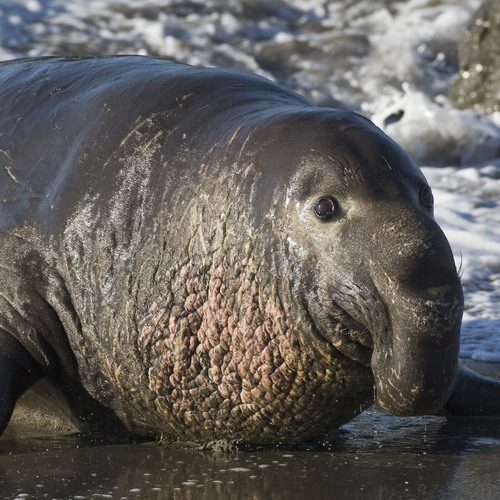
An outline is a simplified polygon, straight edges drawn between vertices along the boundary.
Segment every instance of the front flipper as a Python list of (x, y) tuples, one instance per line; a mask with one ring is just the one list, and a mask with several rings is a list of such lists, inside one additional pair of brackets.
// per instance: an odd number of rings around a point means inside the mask
[(2, 434), (10, 419), (17, 400), (30, 386), (43, 376), (40, 369), (19, 341), (18, 341), (10, 335), (0, 331), (0, 435)]
[(452, 394), (444, 407), (449, 414), (459, 416), (491, 416), (496, 415), (500, 416), (500, 380), (495, 379), (483, 376), (461, 365), (459, 369)]

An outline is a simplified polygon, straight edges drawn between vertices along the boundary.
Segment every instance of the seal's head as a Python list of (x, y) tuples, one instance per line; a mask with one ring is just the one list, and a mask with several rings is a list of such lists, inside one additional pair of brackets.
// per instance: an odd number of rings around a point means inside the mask
[[(282, 237), (286, 238), (290, 264), (288, 271), (296, 299), (305, 307), (313, 322), (317, 335), (332, 345), (345, 356), (373, 369), (377, 402), (392, 414), (411, 415), (433, 412), (441, 407), (450, 395), (456, 372), (463, 301), (462, 290), (449, 244), (433, 217), (433, 194), (422, 173), (403, 150), (368, 120), (353, 113), (313, 109), (286, 123), (279, 134), (284, 139), (268, 158), (270, 175), (287, 172), (279, 184), (288, 183), (283, 209)], [(271, 164), (284, 166), (285, 159), (287, 168), (275, 169)]]

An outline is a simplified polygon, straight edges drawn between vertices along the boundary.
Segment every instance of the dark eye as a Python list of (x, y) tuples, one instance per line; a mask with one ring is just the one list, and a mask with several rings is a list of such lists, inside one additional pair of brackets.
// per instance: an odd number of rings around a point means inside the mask
[(338, 202), (333, 198), (329, 196), (323, 196), (316, 200), (314, 207), (314, 211), (316, 216), (320, 219), (325, 220), (329, 219), (333, 216), (338, 212)]
[(420, 191), (420, 198), (421, 202), (425, 207), (429, 209), (433, 207), (434, 201), (433, 195), (431, 189), (428, 185), (423, 185)]

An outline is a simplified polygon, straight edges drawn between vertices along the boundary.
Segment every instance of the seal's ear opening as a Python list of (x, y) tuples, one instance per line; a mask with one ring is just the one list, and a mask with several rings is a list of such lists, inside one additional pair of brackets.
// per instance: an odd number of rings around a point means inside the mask
[(3, 433), (10, 419), (16, 403), (19, 397), (32, 385), (42, 377), (42, 372), (20, 342), (7, 333), (0, 331), (0, 435)]

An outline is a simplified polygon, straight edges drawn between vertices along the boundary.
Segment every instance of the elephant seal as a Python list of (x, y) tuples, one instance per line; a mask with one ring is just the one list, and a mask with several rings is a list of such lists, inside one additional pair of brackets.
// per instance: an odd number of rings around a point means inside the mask
[(432, 195), (426, 179), (405, 152), (368, 120), (354, 113), (315, 107), (304, 98), (259, 76), (228, 70), (191, 67), (153, 58), (125, 56), (97, 58), (52, 58), (11, 61), (0, 64), (1, 102), (0, 266), (3, 271), (0, 298), (0, 417), (3, 430), (19, 395), (43, 376), (64, 394), (83, 426), (99, 408), (107, 408), (133, 433), (202, 443), (218, 440), (252, 443), (302, 442), (352, 419), (375, 399), (390, 412), (401, 416), (435, 412), (449, 399), (456, 375), (463, 296), (449, 244), (433, 218)]

